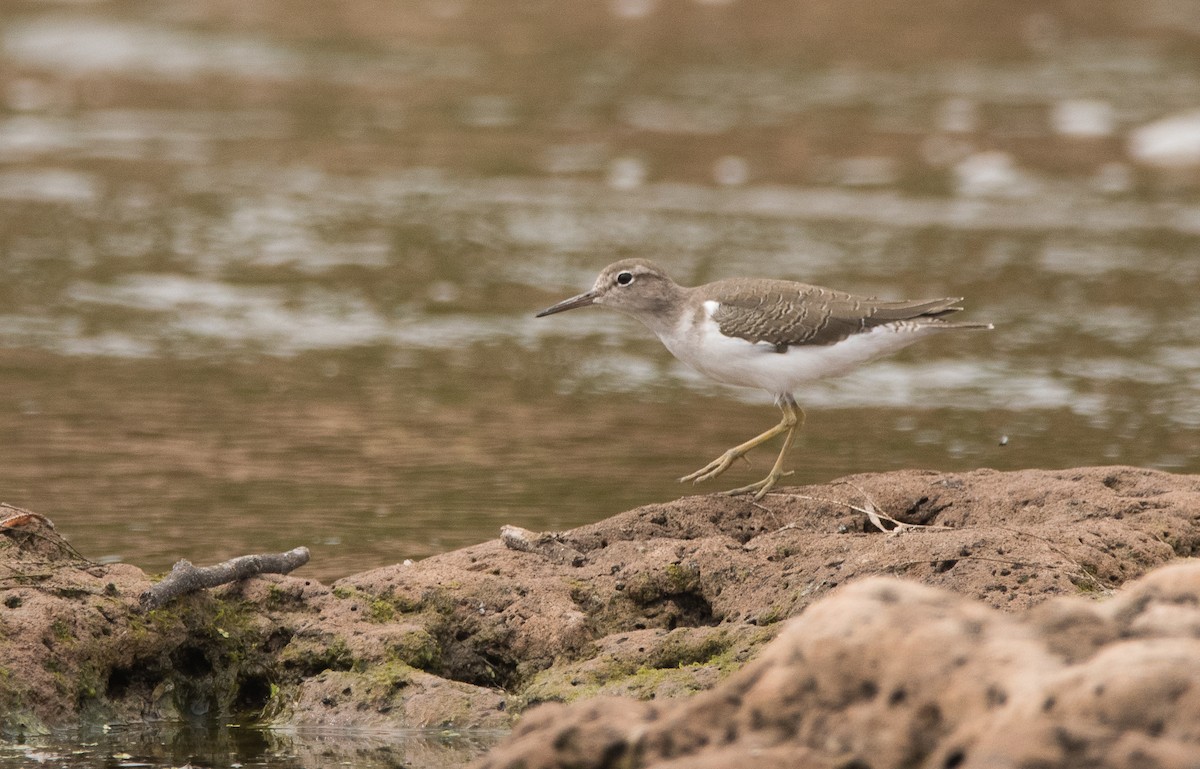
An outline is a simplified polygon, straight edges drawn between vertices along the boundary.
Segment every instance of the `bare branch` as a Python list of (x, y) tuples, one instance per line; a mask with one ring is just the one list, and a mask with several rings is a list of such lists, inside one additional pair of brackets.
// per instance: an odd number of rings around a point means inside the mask
[(213, 566), (197, 567), (185, 559), (178, 561), (167, 576), (140, 596), (140, 602), (143, 609), (150, 610), (158, 608), (179, 596), (265, 573), (285, 574), (307, 563), (310, 556), (308, 548), (298, 547), (288, 552), (276, 554), (257, 554), (241, 556)]
[(578, 567), (586, 562), (586, 556), (563, 542), (558, 533), (538, 533), (512, 525), (504, 525), (501, 530), (501, 540), (507, 548), (518, 551), (538, 554), (553, 562)]

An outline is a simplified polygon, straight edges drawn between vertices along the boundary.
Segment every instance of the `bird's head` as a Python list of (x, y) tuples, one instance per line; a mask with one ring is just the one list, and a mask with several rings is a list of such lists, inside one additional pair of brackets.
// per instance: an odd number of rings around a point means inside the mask
[(590, 290), (562, 301), (537, 313), (538, 318), (572, 309), (593, 305), (611, 307), (648, 322), (652, 317), (663, 312), (679, 295), (680, 287), (673, 282), (660, 267), (645, 259), (626, 259), (614, 263), (603, 269)]

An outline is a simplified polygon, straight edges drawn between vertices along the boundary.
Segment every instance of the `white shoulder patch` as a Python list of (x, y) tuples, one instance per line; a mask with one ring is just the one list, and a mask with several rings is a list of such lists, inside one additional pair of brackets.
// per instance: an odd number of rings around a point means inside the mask
[(719, 302), (715, 300), (708, 300), (702, 303), (707, 317), (712, 318), (720, 307)]

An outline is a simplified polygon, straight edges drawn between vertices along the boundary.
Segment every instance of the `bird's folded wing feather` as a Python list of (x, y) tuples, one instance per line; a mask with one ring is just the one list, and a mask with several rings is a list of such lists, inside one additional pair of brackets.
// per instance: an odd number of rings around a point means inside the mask
[(752, 288), (739, 286), (737, 281), (727, 281), (717, 298), (717, 307), (711, 316), (723, 334), (756, 342), (766, 342), (781, 351), (792, 345), (825, 345), (835, 343), (853, 334), (885, 324), (909, 320), (926, 319), (931, 320), (962, 309), (954, 306), (960, 298), (907, 301), (889, 301), (863, 297), (807, 284), (779, 281), (764, 292), (761, 283)]

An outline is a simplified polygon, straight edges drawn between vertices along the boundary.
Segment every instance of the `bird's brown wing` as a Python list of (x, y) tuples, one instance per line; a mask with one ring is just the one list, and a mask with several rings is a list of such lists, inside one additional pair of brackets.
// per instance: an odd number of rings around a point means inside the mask
[(723, 334), (756, 342), (765, 342), (781, 352), (794, 345), (828, 345), (870, 328), (899, 321), (937, 318), (963, 309), (954, 305), (961, 300), (957, 298), (908, 301), (891, 301), (862, 297), (826, 288), (787, 281), (755, 281), (751, 284), (734, 279), (711, 285), (710, 296), (719, 303), (712, 317)]

